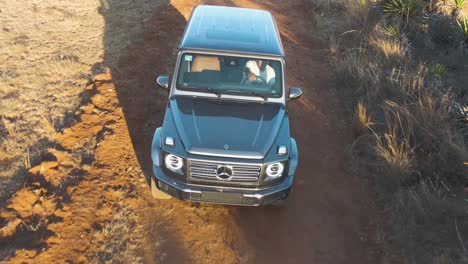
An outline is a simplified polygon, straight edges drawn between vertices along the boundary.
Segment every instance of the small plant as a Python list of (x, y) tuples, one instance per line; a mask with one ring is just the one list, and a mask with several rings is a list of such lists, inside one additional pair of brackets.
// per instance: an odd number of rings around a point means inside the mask
[(465, 43), (468, 42), (468, 18), (464, 18), (463, 20), (459, 21), (457, 21), (458, 27), (463, 36), (464, 41)]
[(446, 67), (441, 64), (437, 63), (432, 66), (430, 71), (432, 74), (440, 77), (441, 76), (444, 74), (446, 69), (444, 68)]
[(384, 34), (390, 37), (397, 38), (399, 38), (401, 34), (401, 31), (399, 26), (395, 24), (393, 24), (386, 26), (384, 29)]
[(383, 12), (389, 15), (394, 15), (407, 18), (412, 17), (416, 15), (422, 11), (423, 7), (423, 1), (421, 0), (384, 0), (383, 3), (382, 8)]
[(368, 112), (367, 108), (366, 107), (363, 103), (364, 102), (360, 101), (357, 106), (355, 112), (357, 118), (359, 129), (363, 131), (367, 129), (371, 129), (372, 122), (372, 118)]
[(461, 9), (465, 2), (465, 0), (454, 0), (455, 2), (455, 8), (457, 9)]

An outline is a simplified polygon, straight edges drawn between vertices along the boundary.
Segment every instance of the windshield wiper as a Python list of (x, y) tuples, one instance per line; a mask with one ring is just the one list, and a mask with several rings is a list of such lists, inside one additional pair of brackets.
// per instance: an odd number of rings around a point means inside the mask
[(262, 98), (265, 102), (268, 101), (268, 97), (257, 92), (253, 91), (243, 90), (238, 90), (233, 89), (229, 90), (222, 90), (225, 91), (231, 92), (246, 93), (251, 94)]
[(185, 88), (190, 89), (203, 91), (208, 92), (215, 94), (218, 98), (221, 98), (222, 96), (222, 94), (214, 89), (208, 87), (196, 86), (183, 86), (180, 88)]

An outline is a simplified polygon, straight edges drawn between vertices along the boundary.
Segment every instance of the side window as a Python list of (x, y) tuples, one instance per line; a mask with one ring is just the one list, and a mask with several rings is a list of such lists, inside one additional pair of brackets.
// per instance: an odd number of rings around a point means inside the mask
[(184, 83), (184, 78), (186, 75), (186, 73), (191, 71), (191, 63), (193, 59), (193, 56), (188, 54), (184, 54), (180, 64), (179, 67), (178, 83), (180, 84)]

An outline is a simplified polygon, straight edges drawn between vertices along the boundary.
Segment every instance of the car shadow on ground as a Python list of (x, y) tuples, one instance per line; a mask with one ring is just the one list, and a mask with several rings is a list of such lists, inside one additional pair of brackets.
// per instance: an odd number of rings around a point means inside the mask
[[(187, 20), (167, 1), (137, 0), (102, 0), (100, 11), (105, 21), (105, 32), (103, 38), (104, 50), (105, 50), (103, 63), (94, 66), (94, 75), (109, 70), (116, 89), (117, 96), (123, 111), (136, 158), (147, 180), (152, 173), (152, 165), (150, 153), (152, 139), (155, 129), (162, 124), (168, 93), (156, 87), (156, 74), (167, 74), (173, 71), (177, 49), (178, 39), (172, 39), (173, 31), (182, 32)], [(156, 223), (142, 219), (142, 224), (151, 229), (158, 235), (153, 242), (149, 236), (143, 240), (147, 243), (139, 250), (145, 263), (183, 263), (190, 262), (188, 255), (180, 246), (177, 236), (177, 230), (173, 230), (169, 223)], [(160, 252), (155, 252), (154, 243), (163, 236), (169, 242), (156, 246)], [(167, 258), (167, 253), (170, 250), (179, 252)]]

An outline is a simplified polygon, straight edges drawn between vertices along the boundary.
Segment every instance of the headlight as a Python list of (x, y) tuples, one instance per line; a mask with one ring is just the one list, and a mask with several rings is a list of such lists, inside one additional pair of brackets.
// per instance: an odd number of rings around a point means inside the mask
[(182, 170), (183, 164), (183, 159), (177, 156), (172, 154), (168, 154), (165, 158), (165, 167), (177, 173), (182, 174), (183, 174)]
[(279, 162), (276, 163), (268, 164), (265, 170), (266, 176), (266, 180), (272, 180), (278, 178), (282, 176), (284, 171), (284, 164)]

